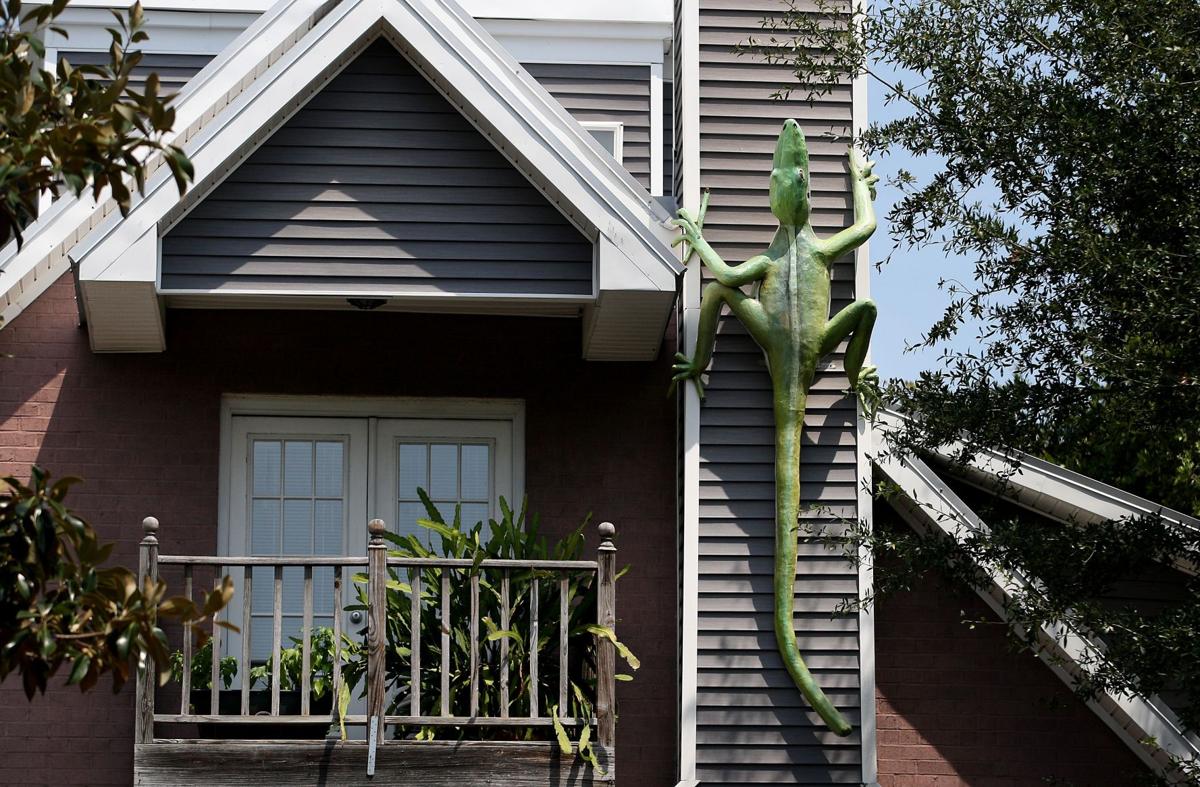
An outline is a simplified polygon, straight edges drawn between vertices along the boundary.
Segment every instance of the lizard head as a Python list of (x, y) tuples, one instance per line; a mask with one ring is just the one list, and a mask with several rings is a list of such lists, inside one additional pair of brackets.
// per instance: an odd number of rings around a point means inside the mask
[(803, 132), (796, 120), (788, 119), (784, 124), (774, 154), (769, 192), (772, 212), (781, 224), (802, 225), (807, 223), (810, 211), (809, 194), (809, 164), (808, 153)]

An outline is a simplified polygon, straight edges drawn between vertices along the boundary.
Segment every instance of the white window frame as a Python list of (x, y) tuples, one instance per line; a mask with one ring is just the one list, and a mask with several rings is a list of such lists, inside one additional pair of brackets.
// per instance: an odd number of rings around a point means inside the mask
[[(238, 458), (235, 450), (246, 450), (235, 445), (234, 419), (258, 416), (273, 418), (320, 419), (360, 419), (366, 426), (366, 511), (360, 528), (351, 520), (347, 527), (346, 553), (350, 555), (366, 555), (366, 522), (379, 515), (380, 505), (387, 486), (379, 480), (380, 421), (398, 419), (437, 424), (449, 436), (474, 436), (462, 431), (467, 422), (507, 422), (510, 428), (506, 449), (499, 441), (495, 462), (497, 477), (493, 497), (505, 496), (516, 508), (524, 498), (525, 434), (525, 408), (523, 399), (503, 399), (379, 397), (261, 396), (227, 395), (222, 398), (218, 506), (218, 555), (239, 556), (246, 551), (244, 516), (236, 534), (232, 506), (245, 506), (245, 478), (235, 483), (234, 468), (244, 466), (244, 455)], [(240, 500), (234, 496), (235, 486), (242, 491)], [(502, 488), (504, 477), (509, 479), (509, 489)], [(348, 499), (348, 512), (354, 508)]]
[[(623, 130), (624, 124), (619, 121), (580, 121), (580, 125), (590, 133), (592, 130), (609, 131), (613, 132), (615, 150), (609, 151), (618, 163), (623, 163)], [(599, 144), (599, 140), (594, 140)], [(659, 111), (661, 115), (661, 107)]]

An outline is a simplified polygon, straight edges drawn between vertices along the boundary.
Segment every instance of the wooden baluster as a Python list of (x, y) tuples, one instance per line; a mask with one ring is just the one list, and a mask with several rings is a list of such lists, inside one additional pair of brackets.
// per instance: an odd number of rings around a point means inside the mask
[[(597, 693), (595, 707), (597, 723), (597, 740), (602, 745), (612, 747), (615, 743), (615, 645), (606, 637), (597, 637)], [(616, 548), (613, 542), (615, 527), (606, 521), (598, 526), (601, 542), (598, 553), (597, 583), (598, 587), (597, 606), (597, 624), (615, 633), (615, 614)]]
[(480, 579), (478, 570), (472, 572), (470, 579), (470, 618), (469, 625), (470, 647), (470, 715), (473, 718), (477, 716), (479, 711), (479, 635)]
[[(509, 641), (507, 636), (502, 636), (500, 640), (500, 718), (509, 718)], [(502, 572), (501, 585), (501, 630), (508, 633), (510, 625), (510, 573), (505, 568)]]
[(384, 738), (384, 717), (386, 697), (386, 611), (387, 555), (383, 535), (386, 529), (385, 523), (379, 519), (372, 519), (368, 525), (370, 537), (368, 548), (368, 635), (367, 695), (368, 731), (372, 717), (378, 719), (376, 742), (382, 745)]
[(275, 565), (274, 572), (273, 618), (272, 647), (271, 716), (280, 716), (280, 697), (282, 677), (281, 659), (282, 647), (282, 603), (283, 565)]
[(531, 581), (530, 606), (529, 658), (530, 692), (530, 703), (529, 714), (530, 718), (539, 718), (539, 711), (539, 630), (539, 595), (540, 583), (536, 575)]
[[(210, 713), (215, 716), (220, 713), (219, 699), (220, 685), (220, 668), (222, 641), (222, 630), (218, 625), (221, 612), (213, 613), (212, 620), (211, 651), (212, 655), (210, 678)], [(214, 566), (213, 586), (215, 590), (221, 588), (221, 566)]]
[[(135, 718), (135, 742), (143, 744), (153, 743), (154, 738), (154, 705), (157, 674), (153, 660), (147, 656), (145, 668), (138, 676), (136, 684), (136, 698), (137, 714)], [(144, 536), (139, 546), (139, 569), (138, 574), (139, 586), (143, 586), (147, 577), (156, 582), (158, 578), (158, 542), (156, 533), (159, 527), (158, 519), (147, 517), (142, 522)]]
[[(189, 714), (191, 710), (190, 696), (191, 688), (191, 676), (193, 656), (193, 643), (194, 633), (191, 627), (184, 627), (183, 632), (182, 652), (183, 666), (181, 680), (181, 714)], [(184, 594), (189, 600), (193, 600), (193, 567), (189, 565), (184, 565)]]
[(559, 717), (565, 717), (567, 713), (568, 681), (568, 639), (569, 617), (569, 578), (565, 572), (559, 578), (560, 607), (559, 634), (559, 679), (558, 712)]
[(251, 642), (253, 579), (253, 567), (245, 566), (243, 572), (243, 579), (242, 596), (243, 600), (242, 617), (241, 648), (241, 661), (239, 673), (242, 677), (240, 696), (242, 716), (250, 716), (250, 693), (252, 681), (250, 677), (251, 663), (250, 646)]
[(342, 609), (342, 578), (343, 566), (336, 566), (334, 570), (333, 603), (333, 625), (334, 657), (332, 687), (332, 696), (335, 710), (339, 702), (341, 682), (342, 617), (344, 613)]
[(449, 568), (443, 568), (441, 575), (441, 700), (441, 716), (446, 717), (450, 716), (449, 692), (450, 652), (450, 599)]
[(420, 567), (414, 567), (411, 571), (410, 587), (411, 591), (410, 628), (411, 638), (410, 681), (410, 714), (414, 716), (421, 716), (421, 610), (422, 576)]
[(302, 640), (302, 660), (300, 677), (301, 685), (301, 715), (306, 716), (310, 715), (311, 654), (312, 625), (313, 609), (313, 588), (312, 583), (313, 569), (311, 565), (305, 565), (304, 570)]

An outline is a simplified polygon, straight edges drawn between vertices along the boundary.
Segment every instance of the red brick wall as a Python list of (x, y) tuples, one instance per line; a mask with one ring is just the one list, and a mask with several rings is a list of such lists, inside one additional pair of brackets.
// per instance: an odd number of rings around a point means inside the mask
[(1137, 784), (1149, 772), (1122, 741), (1030, 652), (1015, 653), (999, 622), (969, 628), (961, 619), (998, 620), (975, 593), (952, 590), (932, 578), (911, 591), (882, 600), (876, 614), (877, 703), (879, 781), (882, 787), (1011, 787), (1046, 784), (1105, 787)]
[[(213, 553), (216, 537), (220, 396), (225, 393), (514, 397), (526, 400), (526, 492), (551, 533), (575, 526), (587, 512), (618, 524), (619, 563), (634, 566), (617, 591), (622, 636), (644, 662), (634, 684), (620, 684), (619, 763), (623, 785), (657, 787), (674, 783), (676, 654), (672, 639), (662, 646), (676, 611), (674, 405), (665, 395), (671, 346), (655, 364), (599, 364), (580, 360), (579, 321), (326, 312), (171, 312), (168, 316), (168, 353), (149, 355), (95, 355), (88, 350), (86, 332), (76, 327), (76, 308), (69, 278), (59, 282), (0, 334), (0, 350), (15, 357), (0, 361), (0, 474), (26, 475), (29, 463), (38, 462), (56, 474), (81, 475), (86, 481), (68, 501), (118, 545), (115, 558), (135, 565), (141, 518), (152, 513), (162, 521), (160, 540), (165, 551)], [(0, 686), (0, 784), (127, 784), (131, 781), (132, 691), (114, 696), (102, 687), (86, 697), (60, 687), (28, 704), (14, 679)]]

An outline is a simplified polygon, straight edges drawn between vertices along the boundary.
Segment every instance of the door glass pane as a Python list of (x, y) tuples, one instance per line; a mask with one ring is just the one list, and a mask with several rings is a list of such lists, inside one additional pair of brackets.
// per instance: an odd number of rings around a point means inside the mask
[[(250, 554), (264, 556), (297, 555), (343, 555), (346, 521), (345, 485), (347, 456), (345, 439), (252, 438), (249, 471), (252, 475), (249, 527)], [(256, 567), (253, 573), (250, 643), (252, 660), (261, 663), (270, 656), (272, 644), (274, 588), (274, 568)], [(281, 598), (283, 648), (291, 646), (291, 637), (301, 635), (304, 604), (304, 567), (284, 567)], [(325, 616), (319, 620), (314, 616), (314, 625), (328, 624), (332, 612), (333, 569), (325, 567), (313, 569), (313, 613)]]
[(342, 500), (317, 500), (315, 511), (315, 528), (313, 554), (319, 555), (336, 556), (343, 554), (343, 527), (344, 517)]
[(465, 528), (469, 528), (480, 522), (485, 523), (480, 537), (486, 536), (490, 536), (490, 528), (488, 527), (489, 511), (489, 505), (485, 503), (462, 503), (462, 523)]
[(436, 500), (447, 500), (458, 499), (458, 445), (435, 444), (430, 446), (430, 470), (429, 495)]
[(279, 490), (281, 467), (281, 444), (277, 441), (262, 440), (254, 442), (252, 473), (254, 495), (279, 495)]
[(316, 497), (342, 497), (342, 491), (344, 470), (343, 457), (344, 450), (342, 442), (335, 442), (321, 441), (316, 444)]
[(280, 501), (276, 499), (255, 499), (252, 504), (251, 523), (251, 554), (256, 555), (274, 555), (279, 553), (280, 547)]
[(313, 460), (313, 443), (309, 441), (287, 441), (285, 445), (284, 462), (284, 494), (290, 496), (312, 496)]
[(490, 497), (490, 480), (489, 449), (488, 445), (463, 444), (461, 448), (461, 496), (462, 500), (488, 501)]
[[(445, 519), (452, 521), (456, 505), (462, 504), (462, 524), (468, 528), (481, 521), (486, 522), (492, 514), (491, 503), (493, 496), (493, 448), (489, 442), (431, 439), (425, 443), (407, 438), (396, 443), (397, 475), (396, 532), (403, 535), (416, 534), (424, 543), (433, 544), (435, 539), (431, 532), (416, 525), (417, 520), (427, 516), (424, 506), (416, 500), (415, 490), (419, 487), (425, 489)], [(491, 534), (485, 526), (484, 536)]]
[(429, 486), (428, 475), (428, 445), (424, 443), (400, 443), (398, 449), (398, 498), (402, 500), (414, 500), (418, 499), (417, 491), (418, 487), (428, 490)]
[(312, 554), (313, 533), (313, 519), (312, 515), (313, 501), (289, 499), (284, 501), (283, 518), (283, 553), (287, 555), (307, 555)]

